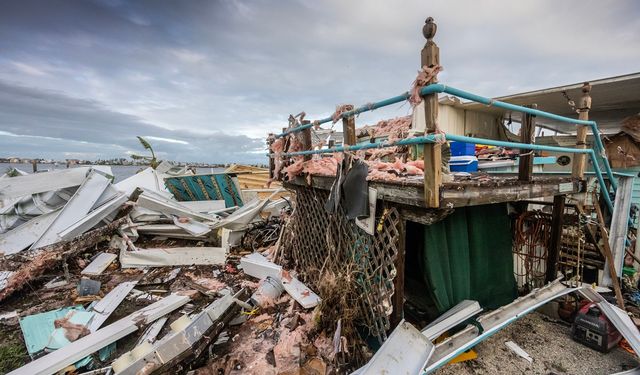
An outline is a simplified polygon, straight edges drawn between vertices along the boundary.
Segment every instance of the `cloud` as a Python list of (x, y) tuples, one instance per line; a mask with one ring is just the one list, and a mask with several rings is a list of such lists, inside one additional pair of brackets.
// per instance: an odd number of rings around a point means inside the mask
[[(255, 152), (264, 149), (264, 141), (241, 135), (231, 135), (216, 131), (197, 133), (187, 130), (170, 130), (147, 123), (137, 117), (112, 111), (91, 100), (73, 98), (57, 92), (37, 90), (0, 81), (0, 149), (4, 156), (27, 154), (34, 156), (47, 152), (49, 156), (61, 151), (81, 153), (91, 152), (101, 158), (116, 157), (126, 157), (129, 150), (141, 148), (136, 136), (143, 135), (153, 144), (160, 157), (181, 161), (248, 162), (264, 162), (264, 156)], [(215, 156), (208, 155), (213, 149)]]
[[(408, 89), (416, 74), (424, 40), (420, 31), (426, 17), (433, 16), (439, 27), (436, 37), (445, 71), (439, 77), (445, 83), (490, 97), (634, 72), (640, 59), (640, 4), (632, 1), (577, 1), (528, 0), (508, 2), (495, 0), (435, 1), (409, 0), (394, 5), (387, 2), (290, 0), (279, 2), (232, 0), (198, 0), (177, 2), (166, 0), (119, 1), (25, 0), (0, 4), (0, 83), (0, 129), (23, 135), (41, 135), (99, 144), (113, 144), (123, 148), (110, 151), (115, 153), (137, 148), (135, 136), (140, 134), (189, 143), (157, 142), (172, 158), (185, 157), (211, 161), (258, 157), (265, 135), (286, 126), (287, 115), (305, 110), (311, 120), (328, 116), (338, 103), (362, 104), (402, 93)], [(361, 125), (410, 112), (408, 106), (398, 105), (361, 115), (356, 122)], [(230, 146), (220, 140), (229, 137)]]

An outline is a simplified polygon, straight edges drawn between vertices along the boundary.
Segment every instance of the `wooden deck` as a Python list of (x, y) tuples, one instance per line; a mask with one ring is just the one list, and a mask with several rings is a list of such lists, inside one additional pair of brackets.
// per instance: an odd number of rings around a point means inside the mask
[[(459, 178), (452, 182), (442, 183), (440, 190), (440, 209), (524, 200), (535, 198), (584, 192), (586, 188), (586, 182), (578, 178), (559, 176), (534, 176), (532, 182), (521, 181), (515, 176), (480, 175), (471, 177)], [(378, 199), (410, 206), (427, 207), (424, 200), (424, 188), (422, 180), (408, 180), (401, 182), (385, 182), (369, 181), (369, 186), (377, 190)], [(329, 190), (335, 178), (326, 176), (311, 176), (312, 187)], [(300, 176), (284, 184), (308, 186), (307, 178)]]

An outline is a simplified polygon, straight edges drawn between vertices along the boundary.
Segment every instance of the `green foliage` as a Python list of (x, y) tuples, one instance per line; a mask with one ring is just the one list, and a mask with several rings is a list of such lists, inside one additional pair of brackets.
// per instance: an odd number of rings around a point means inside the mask
[(136, 136), (141, 144), (145, 149), (150, 151), (151, 152), (151, 156), (144, 156), (133, 154), (131, 156), (132, 159), (137, 160), (144, 160), (148, 161), (150, 166), (155, 169), (159, 164), (159, 162), (156, 157), (153, 149), (150, 143), (140, 136)]
[(3, 374), (7, 373), (25, 364), (25, 358), (27, 354), (26, 349), (22, 345), (18, 344), (11, 344), (4, 346), (0, 346), (0, 373)]

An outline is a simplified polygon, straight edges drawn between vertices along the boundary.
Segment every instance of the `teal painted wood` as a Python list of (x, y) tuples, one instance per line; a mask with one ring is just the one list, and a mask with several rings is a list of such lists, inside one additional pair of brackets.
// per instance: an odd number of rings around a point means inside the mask
[(220, 174), (214, 174), (170, 177), (165, 179), (165, 185), (178, 201), (225, 200), (225, 207), (243, 206), (243, 200), (235, 182), (230, 174), (218, 173)]

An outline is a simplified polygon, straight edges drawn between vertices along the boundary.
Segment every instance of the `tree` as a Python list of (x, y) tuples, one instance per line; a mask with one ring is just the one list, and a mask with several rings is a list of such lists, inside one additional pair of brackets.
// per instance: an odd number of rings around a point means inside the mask
[(143, 156), (135, 154), (131, 154), (131, 158), (135, 160), (143, 160), (148, 161), (150, 166), (154, 169), (159, 165), (159, 163), (155, 155), (155, 153), (150, 143), (140, 136), (137, 136), (137, 137), (139, 141), (142, 145), (143, 147), (151, 152), (151, 156)]

